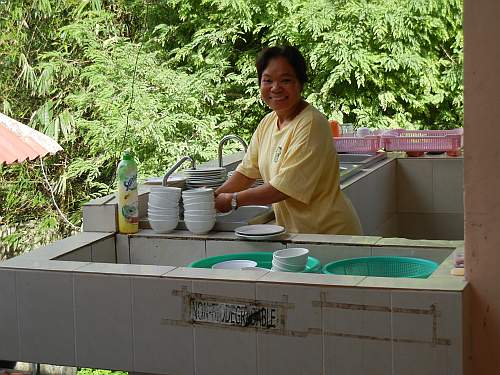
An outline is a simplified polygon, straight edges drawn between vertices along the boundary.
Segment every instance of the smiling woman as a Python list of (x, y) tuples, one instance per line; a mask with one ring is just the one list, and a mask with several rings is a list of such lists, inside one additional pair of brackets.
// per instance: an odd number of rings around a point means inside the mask
[[(348, 198), (343, 195), (339, 185), (339, 165), (327, 118), (302, 98), (302, 91), (307, 79), (306, 64), (304, 58), (294, 46), (265, 48), (257, 57), (256, 64), (260, 93), (263, 100), (272, 111), (259, 124), (253, 136), (248, 150), (242, 162), (230, 179), (216, 191), (216, 207), (222, 213), (240, 206), (260, 204), (273, 204), (277, 223), (292, 233), (323, 233), (356, 235), (361, 234), (361, 227), (357, 215)], [(257, 178), (262, 178), (264, 182), (260, 187), (249, 188)]]

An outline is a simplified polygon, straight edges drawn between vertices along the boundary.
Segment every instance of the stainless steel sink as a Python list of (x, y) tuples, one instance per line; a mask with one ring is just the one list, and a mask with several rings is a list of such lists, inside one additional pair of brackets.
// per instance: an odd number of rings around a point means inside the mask
[(341, 163), (339, 167), (340, 169), (340, 181), (341, 183), (350, 178), (361, 171), (363, 169), (363, 165), (359, 164), (347, 163)]
[(340, 165), (348, 164), (359, 164), (363, 165), (363, 168), (367, 168), (372, 165), (386, 158), (387, 156), (385, 152), (378, 153), (374, 153), (352, 154), (338, 154), (339, 160)]

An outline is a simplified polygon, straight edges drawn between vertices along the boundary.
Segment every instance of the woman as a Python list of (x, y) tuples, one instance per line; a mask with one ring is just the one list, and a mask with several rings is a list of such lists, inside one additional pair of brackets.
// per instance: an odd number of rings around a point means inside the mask
[[(263, 100), (273, 111), (264, 117), (253, 135), (247, 153), (231, 178), (215, 191), (217, 211), (224, 212), (246, 205), (273, 204), (277, 224), (284, 226), (289, 233), (319, 233), (357, 235), (361, 234), (361, 227), (356, 213), (350, 202), (340, 189), (339, 182), (339, 166), (328, 120), (319, 111), (302, 99), (301, 93), (307, 78), (305, 60), (295, 47), (286, 46), (263, 49), (257, 58), (256, 65), (261, 96)], [(264, 184), (257, 187), (249, 188), (258, 177), (264, 179)]]

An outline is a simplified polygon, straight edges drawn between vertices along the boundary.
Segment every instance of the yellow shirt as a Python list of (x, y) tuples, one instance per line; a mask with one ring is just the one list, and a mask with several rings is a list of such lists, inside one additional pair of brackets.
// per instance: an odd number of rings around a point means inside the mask
[(274, 111), (265, 116), (254, 133), (245, 157), (236, 170), (250, 178), (261, 178), (278, 190), (290, 197), (273, 205), (277, 224), (284, 226), (290, 233), (314, 233), (360, 235), (362, 231), (358, 217), (350, 201), (340, 190), (339, 180), (340, 176), (338, 160), (328, 121), (315, 107), (309, 105), (280, 131), (277, 126), (277, 116)]

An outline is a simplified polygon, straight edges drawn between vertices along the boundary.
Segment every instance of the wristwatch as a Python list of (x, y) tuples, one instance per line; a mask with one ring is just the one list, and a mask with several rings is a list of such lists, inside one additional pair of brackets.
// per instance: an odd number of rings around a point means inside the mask
[(237, 195), (238, 193), (236, 192), (232, 194), (231, 203), (231, 208), (232, 210), (236, 210), (238, 208)]

